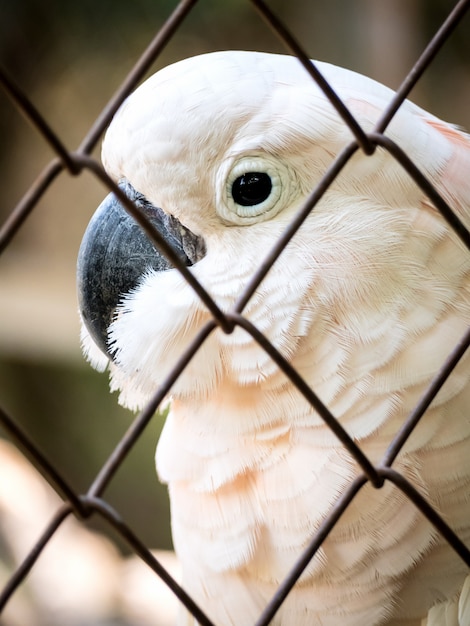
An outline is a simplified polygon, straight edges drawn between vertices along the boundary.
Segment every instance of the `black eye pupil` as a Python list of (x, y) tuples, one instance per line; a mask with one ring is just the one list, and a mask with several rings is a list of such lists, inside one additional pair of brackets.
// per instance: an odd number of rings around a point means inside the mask
[(232, 195), (235, 202), (240, 205), (245, 206), (253, 206), (261, 203), (269, 197), (272, 189), (272, 183), (269, 175), (262, 172), (249, 172), (240, 176), (233, 182), (232, 189)]

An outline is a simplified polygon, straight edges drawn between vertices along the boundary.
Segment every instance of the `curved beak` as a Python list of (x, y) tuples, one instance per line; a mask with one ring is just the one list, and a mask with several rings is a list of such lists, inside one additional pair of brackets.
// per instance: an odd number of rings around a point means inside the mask
[[(158, 251), (142, 229), (128, 213), (112, 192), (104, 200), (94, 214), (86, 230), (80, 246), (77, 265), (77, 283), (79, 307), (84, 324), (95, 343), (109, 358), (114, 357), (108, 346), (108, 329), (113, 319), (118, 305), (124, 296), (137, 287), (143, 275), (149, 270), (160, 272), (174, 268), (163, 254)], [(152, 224), (172, 247), (184, 264), (190, 267), (205, 255), (204, 241), (186, 228), (175, 218), (166, 214), (160, 208), (155, 207), (131, 186), (127, 181), (123, 180), (118, 184), (121, 189), (148, 218)]]

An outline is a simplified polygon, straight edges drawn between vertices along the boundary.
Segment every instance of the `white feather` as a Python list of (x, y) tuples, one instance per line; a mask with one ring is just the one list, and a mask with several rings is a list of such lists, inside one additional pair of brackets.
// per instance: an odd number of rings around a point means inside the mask
[[(470, 259), (461, 242), (401, 166), (382, 148), (369, 158), (358, 150), (294, 237), (243, 311), (326, 403), (372, 460), (377, 462), (470, 321)], [(187, 588), (218, 624), (252, 624), (359, 468), (325, 424), (264, 351), (243, 329), (227, 335), (216, 329), (172, 388), (172, 408), (157, 449), (157, 471), (170, 488), (174, 542), (182, 562)], [(146, 197), (205, 239), (208, 254), (191, 269), (223, 310), (231, 309), (257, 267), (336, 156), (353, 138), (349, 129), (295, 58), (258, 53), (228, 52), (195, 57), (166, 68), (145, 82), (117, 113), (103, 145), (103, 162), (112, 177), (125, 178)], [(369, 626), (426, 624), (468, 625), (468, 582), (458, 606), (454, 599), (465, 579), (466, 567), (419, 512), (395, 487), (388, 485), (381, 490), (364, 487), (330, 535), (275, 618), (275, 625)], [(142, 406), (210, 315), (176, 270), (147, 274), (135, 292), (128, 294), (109, 332), (118, 352), (112, 378), (125, 404)], [(394, 465), (430, 500), (467, 541), (470, 537), (469, 362), (468, 355), (445, 385)], [(406, 101), (386, 132), (411, 158), (467, 223), (470, 197), (470, 142), (466, 135)], [(319, 68), (367, 132), (371, 130), (394, 94), (386, 87), (352, 72), (318, 62)], [(226, 191), (241, 162), (267, 166), (281, 187), (276, 200), (260, 209), (238, 211)]]

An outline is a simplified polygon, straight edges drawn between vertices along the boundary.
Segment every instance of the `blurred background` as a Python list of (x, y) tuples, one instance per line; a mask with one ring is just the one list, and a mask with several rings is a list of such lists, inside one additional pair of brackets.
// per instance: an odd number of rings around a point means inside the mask
[[(116, 396), (109, 394), (106, 374), (96, 374), (81, 357), (75, 285), (75, 263), (80, 240), (90, 217), (107, 191), (87, 173), (75, 178), (64, 174), (52, 185), (0, 259), (0, 406), (25, 428), (35, 442), (79, 493), (84, 492), (131, 422), (133, 416), (118, 406)], [(177, 3), (170, 0), (0, 0), (0, 63), (42, 113), (69, 149), (74, 149)], [(53, 550), (42, 556), (43, 573), (30, 581), (11, 602), (4, 618), (7, 626), (27, 625), (167, 624), (175, 611), (171, 600), (165, 618), (157, 591), (141, 566), (134, 578), (128, 572), (133, 562), (126, 545), (95, 519), (84, 527), (75, 522), (66, 522), (74, 542), (92, 541), (89, 560), (85, 546), (65, 577), (64, 563), (54, 579)], [(396, 89), (455, 3), (450, 0), (272, 0), (269, 4), (308, 51), (311, 57), (349, 67)], [(0, 584), (5, 579), (42, 531), (60, 503), (39, 475), (7, 441), (8, 437), (0, 429)], [(217, 49), (248, 49), (283, 52), (283, 47), (246, 0), (200, 0), (151, 71), (182, 58)], [(154, 468), (154, 449), (164, 419), (156, 416), (104, 495), (148, 546), (157, 550), (171, 550), (167, 490), (158, 483)], [(0, 222), (4, 221), (54, 154), (0, 89)], [(470, 129), (470, 19), (463, 21), (411, 95), (411, 99), (446, 120)], [(98, 579), (109, 580), (109, 589), (102, 590), (91, 573), (108, 568)], [(77, 580), (84, 582), (83, 598), (77, 590)], [(99, 597), (95, 610), (91, 607), (94, 595)], [(49, 592), (41, 588), (41, 582), (47, 581)], [(24, 541), (18, 537), (27, 526)], [(89, 570), (79, 569), (86, 561)]]

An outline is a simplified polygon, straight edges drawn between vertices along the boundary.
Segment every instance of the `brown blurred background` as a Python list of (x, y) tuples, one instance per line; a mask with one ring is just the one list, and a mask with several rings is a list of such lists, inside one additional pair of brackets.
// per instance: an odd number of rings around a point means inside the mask
[[(19, 422), (77, 490), (84, 492), (129, 424), (133, 416), (117, 406), (116, 397), (109, 394), (106, 375), (95, 373), (81, 358), (75, 286), (75, 266), (78, 247), (87, 222), (106, 192), (88, 173), (74, 179), (64, 173), (49, 190), (0, 260), (0, 405)], [(36, 105), (68, 148), (74, 149), (177, 2), (165, 0), (0, 0), (0, 63)], [(274, 0), (269, 3), (313, 57), (365, 73), (395, 89), (455, 3), (448, 0)], [(206, 51), (235, 48), (284, 52), (283, 48), (249, 3), (243, 0), (200, 0), (153, 68)], [(150, 547), (170, 549), (169, 514), (165, 488), (158, 486), (154, 468), (154, 450), (162, 420), (154, 419), (105, 495)], [(39, 135), (0, 90), (0, 218), (2, 222), (54, 155)], [(410, 97), (414, 101), (446, 120), (470, 128), (470, 19), (461, 24)], [(100, 523), (92, 522), (91, 527), (107, 532)], [(124, 555), (127, 548), (116, 540)], [(0, 557), (8, 554), (0, 545)]]

